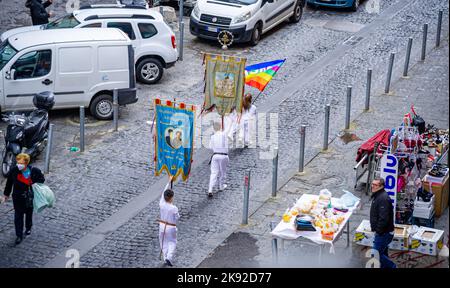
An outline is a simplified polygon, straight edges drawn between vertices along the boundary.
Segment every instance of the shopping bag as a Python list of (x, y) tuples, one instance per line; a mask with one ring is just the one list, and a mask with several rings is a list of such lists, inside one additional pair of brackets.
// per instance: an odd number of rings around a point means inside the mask
[(55, 197), (53, 192), (47, 185), (40, 183), (33, 183), (32, 187), (34, 194), (33, 207), (34, 205), (34, 211), (39, 213), (40, 212), (44, 209), (48, 207), (49, 208), (53, 207), (55, 201)]

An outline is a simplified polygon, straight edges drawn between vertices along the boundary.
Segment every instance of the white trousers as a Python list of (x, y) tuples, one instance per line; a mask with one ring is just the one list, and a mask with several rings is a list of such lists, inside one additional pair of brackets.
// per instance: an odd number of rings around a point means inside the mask
[(216, 185), (218, 179), (219, 189), (222, 189), (224, 184), (225, 184), (226, 178), (227, 167), (229, 160), (228, 156), (226, 155), (213, 155), (211, 163), (211, 172), (210, 179), (209, 188), (208, 192), (212, 192), (213, 189)]
[(176, 238), (177, 231), (176, 227), (171, 226), (167, 226), (164, 233), (164, 224), (160, 224), (159, 233), (159, 237), (160, 247), (161, 247), (164, 260), (168, 260), (172, 262), (173, 257), (175, 252), (177, 241), (177, 236)]

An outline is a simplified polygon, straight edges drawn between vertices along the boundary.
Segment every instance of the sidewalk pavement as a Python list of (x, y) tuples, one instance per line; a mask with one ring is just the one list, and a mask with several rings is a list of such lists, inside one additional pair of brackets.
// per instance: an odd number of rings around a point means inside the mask
[[(318, 260), (319, 250), (316, 246), (307, 245), (306, 241), (284, 241), (284, 252), (280, 251), (281, 241), (278, 241), (279, 257), (278, 264), (273, 263), (270, 230), (270, 221), (278, 223), (285, 210), (289, 207), (303, 194), (318, 194), (321, 189), (328, 189), (333, 193), (333, 197), (340, 197), (346, 189), (361, 198), (362, 205), (361, 210), (356, 210), (350, 220), (351, 242), (357, 227), (363, 219), (369, 219), (370, 199), (365, 194), (365, 185), (360, 185), (354, 190), (355, 178), (354, 168), (357, 149), (366, 140), (381, 130), (397, 127), (403, 119), (403, 115), (410, 112), (410, 105), (414, 104), (417, 112), (429, 123), (441, 129), (449, 129), (449, 49), (447, 37), (441, 46), (430, 51), (425, 61), (421, 62), (410, 68), (409, 77), (397, 79), (391, 87), (393, 92), (386, 96), (373, 90), (370, 111), (361, 113), (352, 123), (350, 133), (356, 135), (348, 142), (336, 136), (329, 146), (329, 150), (318, 154), (305, 168), (305, 173), (296, 173), (277, 193), (277, 197), (268, 200), (250, 216), (248, 225), (242, 226), (232, 234), (201, 263), (198, 267), (364, 267), (369, 259), (364, 256), (369, 248), (352, 243), (347, 249), (345, 235), (335, 244), (335, 254), (329, 254), (326, 247), (321, 264)], [(390, 256), (399, 268), (442, 267), (448, 268), (448, 258), (429, 256), (416, 253), (390, 250)], [(436, 219), (435, 228), (445, 230), (444, 241), (448, 246), (449, 222), (449, 208), (441, 217)]]

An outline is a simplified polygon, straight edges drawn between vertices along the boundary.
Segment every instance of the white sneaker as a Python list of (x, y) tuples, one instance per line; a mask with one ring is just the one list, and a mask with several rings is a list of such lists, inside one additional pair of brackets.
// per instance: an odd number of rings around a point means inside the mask
[(219, 188), (219, 191), (222, 191), (226, 189), (227, 187), (227, 186), (225, 183), (223, 186)]

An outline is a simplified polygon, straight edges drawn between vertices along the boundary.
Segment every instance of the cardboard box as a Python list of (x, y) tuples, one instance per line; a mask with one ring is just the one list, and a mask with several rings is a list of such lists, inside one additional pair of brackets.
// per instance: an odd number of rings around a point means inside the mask
[(394, 237), (392, 241), (389, 245), (389, 249), (405, 251), (409, 250), (409, 247), (411, 235), (409, 233), (410, 225), (405, 225), (395, 224)]
[(413, 217), (421, 218), (426, 219), (430, 219), (433, 214), (434, 210), (434, 206), (429, 206), (431, 207), (415, 207), (413, 211)]
[[(408, 231), (410, 226), (408, 225), (403, 225), (395, 224), (394, 236), (393, 240), (389, 245), (389, 249), (406, 251), (409, 250), (409, 247), (411, 236)], [(354, 240), (356, 244), (364, 246), (373, 247), (373, 242), (375, 237), (375, 233), (371, 231), (370, 222), (369, 220), (363, 220), (356, 230)]]
[(354, 242), (359, 245), (373, 247), (373, 244), (375, 233), (371, 231), (370, 221), (368, 220), (363, 220), (356, 230), (354, 238)]
[(435, 200), (436, 197), (433, 195), (429, 202), (424, 202), (420, 200), (416, 199), (414, 202), (414, 208), (429, 208), (430, 206), (434, 206)]
[(420, 227), (418, 231), (413, 235), (411, 239), (410, 250), (416, 252), (429, 255), (436, 256), (438, 255), (443, 246), (443, 239), (444, 231), (436, 229), (425, 227)]
[(435, 198), (435, 215), (438, 217), (442, 215), (448, 206), (449, 196), (449, 175), (447, 174), (444, 178), (441, 183), (430, 181), (428, 179), (434, 179), (427, 175), (422, 180), (423, 189), (434, 194)]

